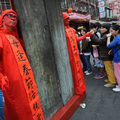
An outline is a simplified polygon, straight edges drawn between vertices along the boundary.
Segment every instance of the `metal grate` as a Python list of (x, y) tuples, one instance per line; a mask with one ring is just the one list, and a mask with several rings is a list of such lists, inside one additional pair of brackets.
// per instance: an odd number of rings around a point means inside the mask
[(11, 9), (10, 3), (9, 0), (0, 0), (0, 13), (5, 10), (7, 9)]

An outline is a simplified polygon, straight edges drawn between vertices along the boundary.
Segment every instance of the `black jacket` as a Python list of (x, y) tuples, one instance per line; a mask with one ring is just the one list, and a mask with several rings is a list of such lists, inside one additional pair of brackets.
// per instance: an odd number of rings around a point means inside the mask
[[(85, 53), (92, 52), (92, 47), (91, 40), (89, 43), (86, 39), (86, 37), (83, 41), (82, 39), (82, 53)], [(78, 41), (77, 45), (78, 43), (78, 49), (80, 52), (80, 43)]]
[(102, 61), (108, 60), (112, 61), (113, 60), (113, 56), (112, 55), (108, 55), (108, 51), (111, 49), (107, 48), (107, 37), (105, 33), (102, 37), (103, 38), (97, 38), (94, 34), (90, 37), (91, 39), (94, 43), (99, 44), (99, 59), (104, 60)]
[(90, 40), (89, 43), (86, 39), (86, 37), (82, 42), (82, 51), (83, 53), (87, 53), (92, 52), (92, 44)]

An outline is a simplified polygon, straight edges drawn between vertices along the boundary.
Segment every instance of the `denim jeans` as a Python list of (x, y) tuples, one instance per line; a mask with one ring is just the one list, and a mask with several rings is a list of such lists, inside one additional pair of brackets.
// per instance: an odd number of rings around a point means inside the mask
[(87, 69), (90, 74), (91, 71), (91, 66), (90, 59), (90, 55), (84, 55), (84, 57)]
[(87, 68), (85, 60), (84, 55), (80, 55), (80, 58), (83, 65), (83, 69), (86, 70), (87, 70)]

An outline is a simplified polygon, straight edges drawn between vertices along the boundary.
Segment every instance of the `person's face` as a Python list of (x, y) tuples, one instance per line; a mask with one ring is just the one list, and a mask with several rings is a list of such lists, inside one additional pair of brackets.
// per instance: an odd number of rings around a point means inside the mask
[(69, 25), (69, 18), (68, 18), (64, 20), (64, 25), (67, 26)]
[(11, 28), (16, 27), (17, 23), (17, 16), (13, 13), (9, 13), (5, 15), (2, 21), (3, 21), (3, 26), (10, 27)]
[(101, 27), (101, 32), (102, 34), (106, 32), (108, 30), (105, 28)]
[(110, 32), (112, 35), (113, 36), (117, 36), (117, 35), (119, 31), (120, 30), (115, 31), (114, 29), (110, 28)]
[(81, 35), (85, 35), (87, 33), (83, 30), (81, 30)]
[(97, 31), (97, 28), (95, 28), (91, 29), (95, 32)]

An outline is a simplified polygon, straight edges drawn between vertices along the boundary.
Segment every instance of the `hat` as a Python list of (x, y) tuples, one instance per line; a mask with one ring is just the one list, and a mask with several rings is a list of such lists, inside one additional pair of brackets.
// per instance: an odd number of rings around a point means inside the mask
[(65, 13), (63, 13), (63, 18), (64, 20), (70, 17)]
[(9, 13), (14, 13), (17, 17), (17, 13), (13, 10), (12, 10), (6, 9), (8, 10), (4, 10), (1, 14), (0, 19), (0, 27), (4, 26), (3, 25), (2, 22), (4, 15), (5, 15)]
[(83, 29), (83, 26), (80, 26), (77, 28), (78, 30)]
[(109, 32), (110, 26), (110, 24), (108, 23), (104, 23), (100, 26), (104, 28), (106, 28)]

